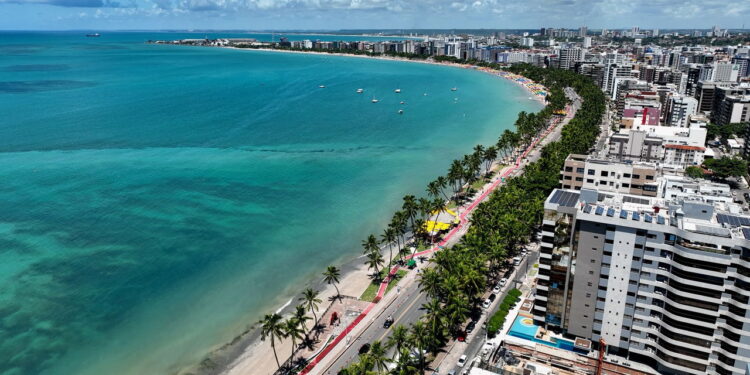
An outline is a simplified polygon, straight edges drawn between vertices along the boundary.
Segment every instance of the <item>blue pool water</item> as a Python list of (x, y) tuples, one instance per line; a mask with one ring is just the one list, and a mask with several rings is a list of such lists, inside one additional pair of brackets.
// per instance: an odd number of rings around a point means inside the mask
[(533, 323), (533, 319), (519, 315), (515, 320), (508, 334), (512, 336), (517, 337), (550, 346), (571, 351), (575, 351), (574, 342), (564, 339), (552, 338), (552, 341), (547, 341), (536, 338), (536, 335), (539, 328)]

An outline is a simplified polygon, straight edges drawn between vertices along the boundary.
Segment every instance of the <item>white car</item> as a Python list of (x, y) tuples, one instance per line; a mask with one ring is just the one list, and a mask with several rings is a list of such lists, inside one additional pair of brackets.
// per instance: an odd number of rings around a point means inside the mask
[(502, 286), (498, 284), (498, 285), (495, 286), (492, 291), (495, 294), (499, 294), (501, 290)]
[(458, 360), (457, 362), (457, 366), (459, 367), (463, 367), (466, 363), (467, 357), (466, 355), (462, 355)]
[(503, 278), (499, 281), (498, 285), (503, 286), (507, 283), (507, 278)]
[(483, 303), (483, 307), (484, 309), (488, 309), (491, 304), (492, 301), (490, 299), (486, 299)]

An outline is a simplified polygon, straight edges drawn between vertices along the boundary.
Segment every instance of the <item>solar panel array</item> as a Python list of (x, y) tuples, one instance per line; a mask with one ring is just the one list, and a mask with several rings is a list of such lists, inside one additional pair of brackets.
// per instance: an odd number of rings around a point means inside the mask
[(717, 214), (717, 221), (721, 224), (727, 223), (733, 227), (750, 226), (750, 218), (741, 216), (722, 214)]
[(556, 190), (553, 194), (548, 203), (560, 204), (559, 205), (567, 207), (574, 207), (578, 201), (580, 193), (568, 192), (569, 191)]
[(742, 228), (743, 236), (744, 234), (745, 239), (750, 239), (750, 228)]

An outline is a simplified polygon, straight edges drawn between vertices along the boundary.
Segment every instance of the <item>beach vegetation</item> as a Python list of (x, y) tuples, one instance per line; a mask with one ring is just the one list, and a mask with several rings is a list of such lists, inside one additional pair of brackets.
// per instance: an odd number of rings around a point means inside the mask
[(278, 368), (282, 368), (281, 367), (276, 350), (276, 343), (281, 341), (286, 335), (285, 325), (282, 321), (282, 318), (278, 313), (264, 315), (263, 319), (258, 322), (261, 324), (261, 341), (264, 341), (269, 338), (274, 355)]
[(332, 285), (335, 287), (337, 293), (336, 298), (341, 299), (340, 292), (337, 285), (340, 281), (341, 273), (340, 269), (335, 266), (328, 266), (326, 270), (323, 274), (324, 280), (327, 284)]

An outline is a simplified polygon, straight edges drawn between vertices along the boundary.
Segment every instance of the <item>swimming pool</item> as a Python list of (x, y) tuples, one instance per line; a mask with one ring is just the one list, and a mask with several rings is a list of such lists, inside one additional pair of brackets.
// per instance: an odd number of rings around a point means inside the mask
[(584, 352), (586, 351), (576, 350), (573, 341), (551, 337), (551, 341), (542, 340), (535, 337), (540, 327), (535, 325), (532, 318), (521, 315), (518, 315), (514, 321), (508, 333), (509, 335), (532, 341), (553, 347), (576, 352)]

